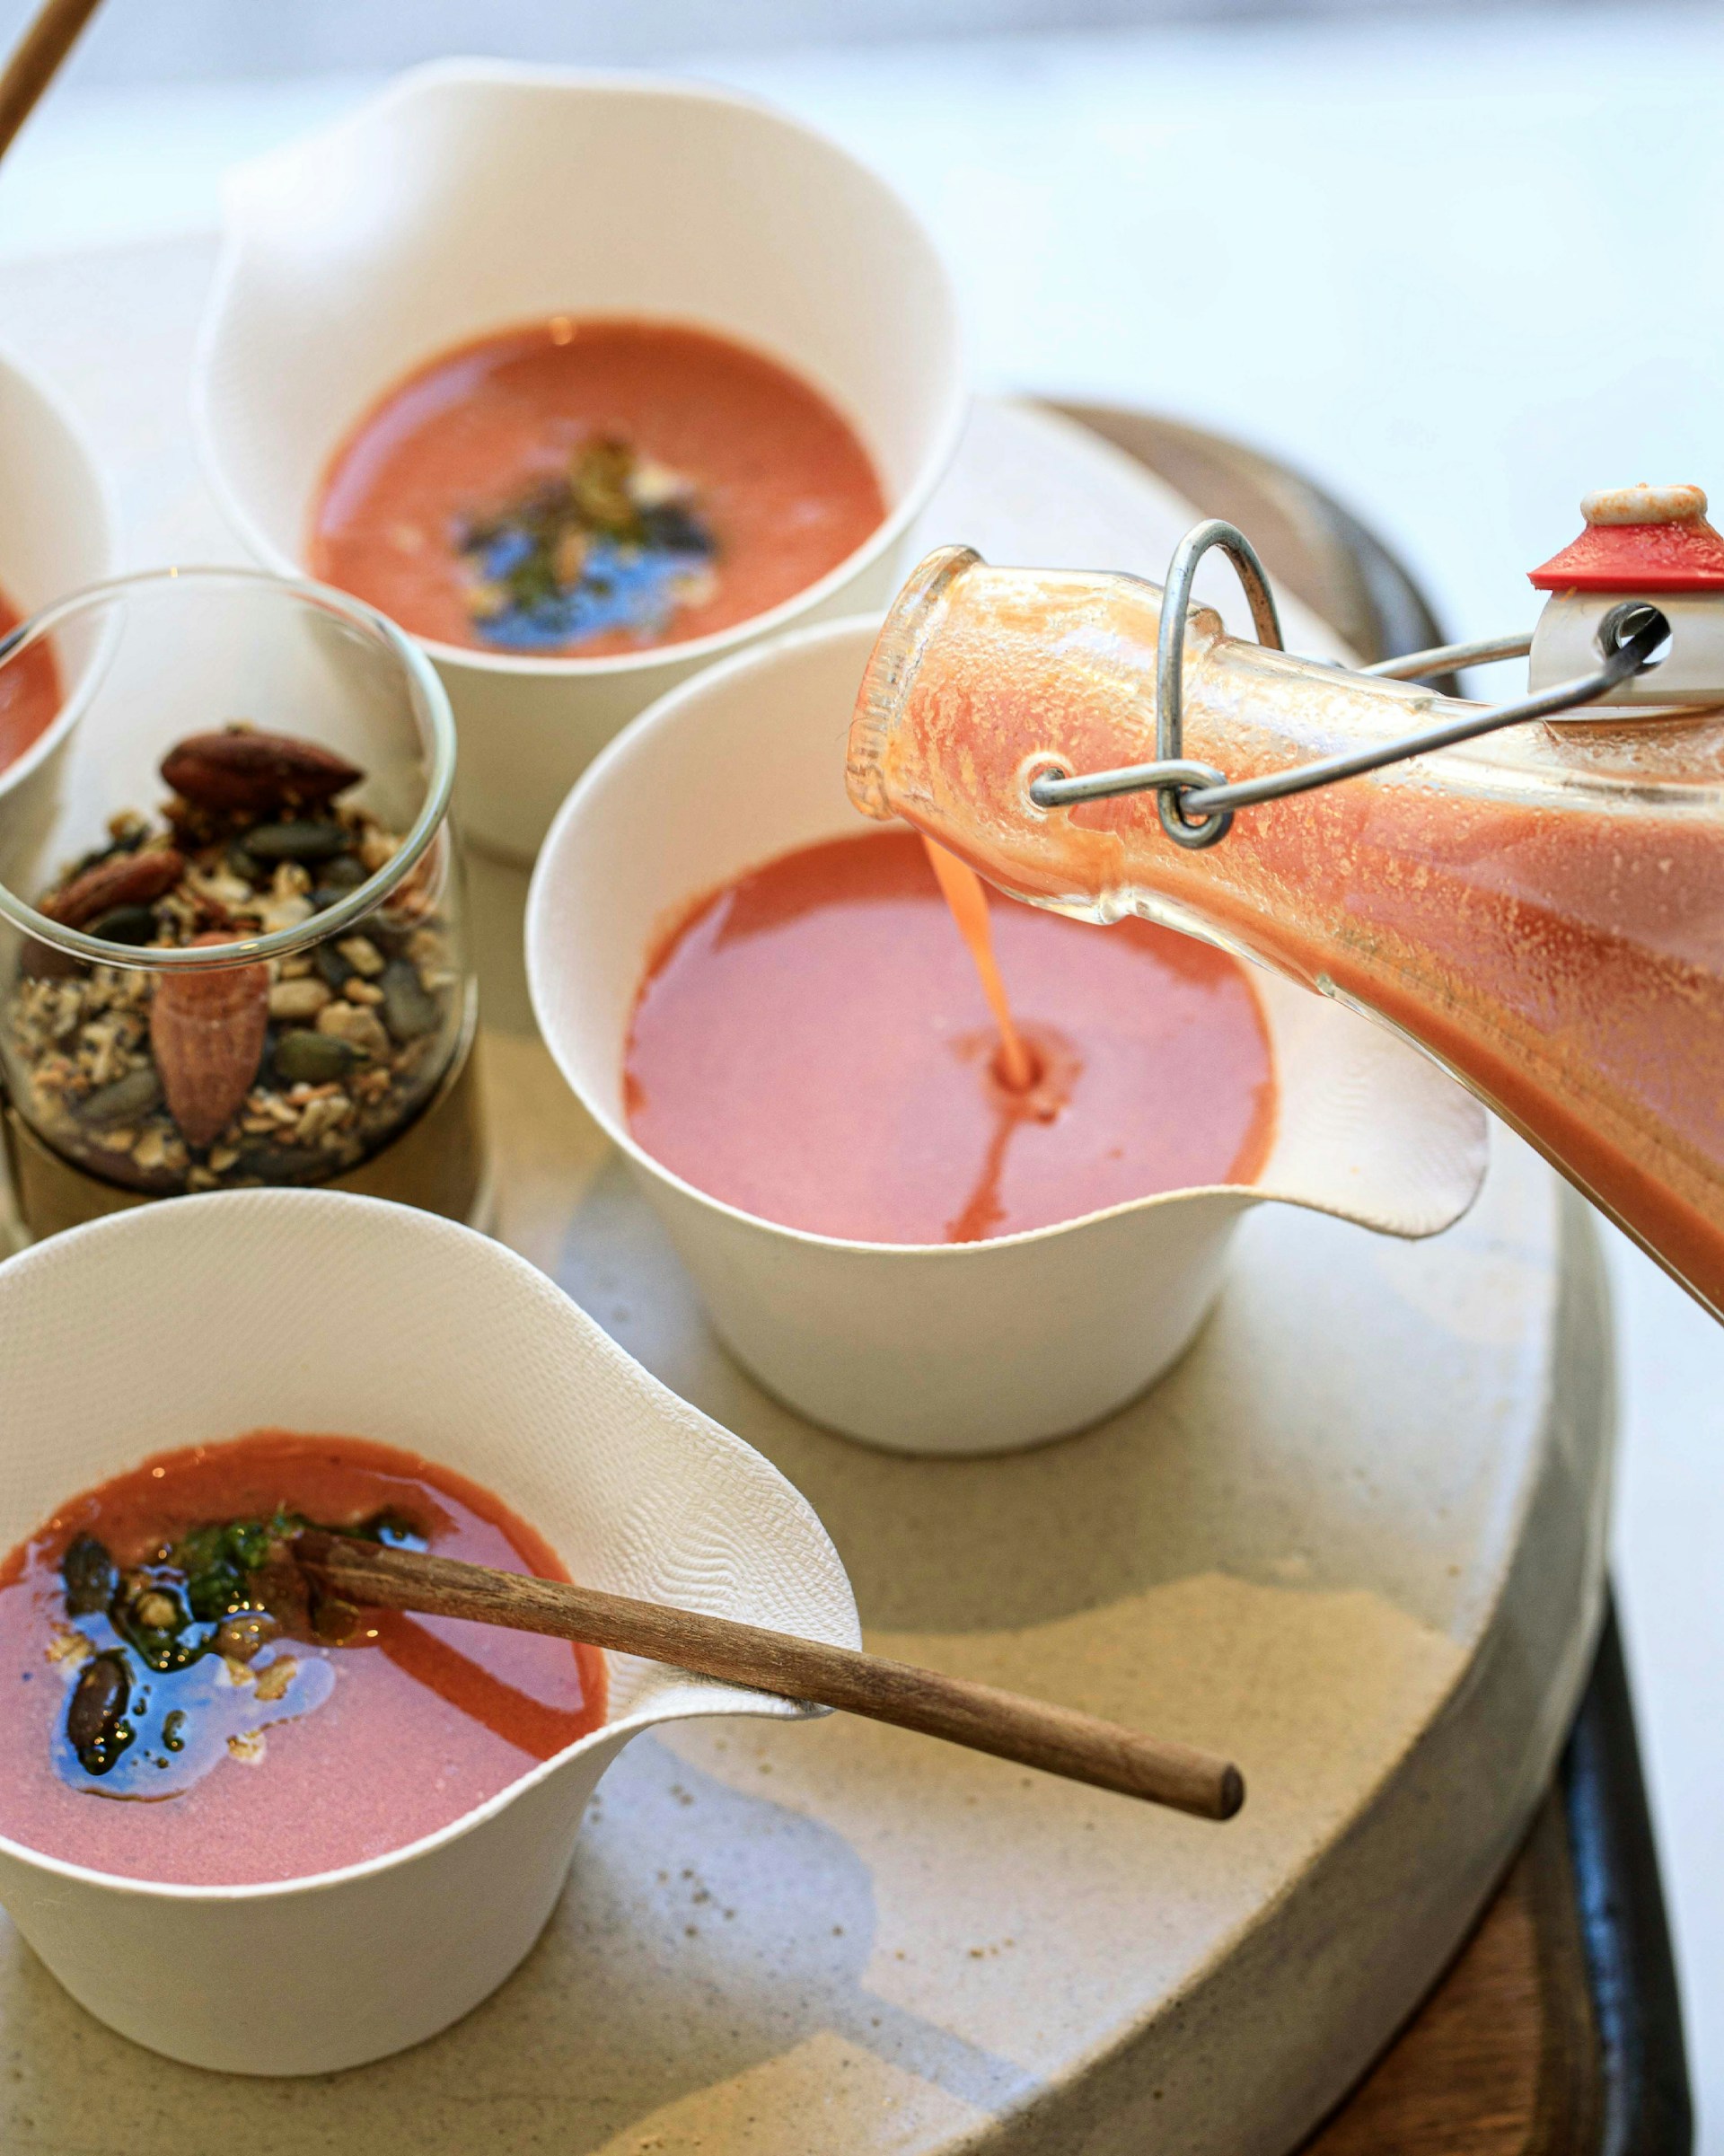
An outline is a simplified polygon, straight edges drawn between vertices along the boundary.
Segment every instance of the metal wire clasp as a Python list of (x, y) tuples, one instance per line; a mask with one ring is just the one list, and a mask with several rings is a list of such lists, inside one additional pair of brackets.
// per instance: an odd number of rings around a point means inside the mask
[[(1271, 649), (1286, 649), (1266, 572), (1251, 542), (1231, 524), (1214, 518), (1192, 527), (1174, 552), (1160, 608), (1157, 673), (1157, 759), (1151, 762), (1077, 776), (1045, 766), (1028, 787), (1034, 805), (1046, 810), (1154, 789), (1161, 827), (1174, 842), (1191, 850), (1213, 846), (1227, 834), (1236, 810), (1330, 784), (1517, 724), (1596, 700), (1629, 677), (1644, 671), (1671, 631), (1668, 620), (1656, 605), (1627, 600), (1606, 614), (1597, 631), (1603, 664), (1596, 673), (1507, 705), (1470, 712), (1444, 726), (1242, 782), (1231, 783), (1220, 770), (1183, 756), (1183, 672), (1184, 633), (1196, 568), (1205, 553), (1218, 546), (1232, 560), (1249, 601), (1260, 643)], [(1530, 632), (1436, 647), (1359, 669), (1366, 678), (1412, 680), (1527, 654)]]

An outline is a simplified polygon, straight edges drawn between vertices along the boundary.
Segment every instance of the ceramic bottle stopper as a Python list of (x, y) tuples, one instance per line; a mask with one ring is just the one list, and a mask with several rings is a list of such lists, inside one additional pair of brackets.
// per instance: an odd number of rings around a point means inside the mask
[(1587, 528), (1570, 545), (1529, 575), (1534, 586), (1551, 594), (1536, 624), (1529, 657), (1528, 691), (1535, 694), (1595, 670), (1599, 661), (1599, 628), (1624, 600), (1642, 599), (1656, 605), (1670, 624), (1669, 649), (1656, 666), (1621, 685), (1608, 704), (1589, 705), (1563, 713), (1562, 723), (1610, 719), (1630, 710), (1637, 719), (1724, 703), (1724, 538), (1706, 521), (1707, 497), (1696, 484), (1654, 486), (1643, 483), (1590, 493), (1580, 503)]

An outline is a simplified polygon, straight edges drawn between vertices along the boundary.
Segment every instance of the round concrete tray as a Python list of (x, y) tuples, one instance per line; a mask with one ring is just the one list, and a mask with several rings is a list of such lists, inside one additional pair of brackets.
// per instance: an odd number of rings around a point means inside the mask
[[(1224, 1301), (1187, 1360), (1150, 1398), (1089, 1434), (1013, 1459), (928, 1464), (873, 1454), (805, 1425), (761, 1395), (717, 1349), (654, 1222), (527, 1033), (515, 957), (521, 878), (477, 865), (503, 1234), (555, 1273), (644, 1362), (773, 1456), (820, 1508), (851, 1571), (872, 1641), (890, 1652), (1024, 1687), (1232, 1753), (1246, 1771), (1251, 1800), (1229, 1826), (1201, 1825), (843, 1718), (745, 1734), (696, 1728), (633, 1746), (601, 1788), (560, 1911), (524, 1969), (470, 2020), (419, 2050), (327, 2081), (260, 2083), (203, 2075), (138, 2052), (86, 2019), (0, 1927), (0, 2146), (53, 2153), (171, 2145), (181, 2156), (471, 2152), (955, 2152), (1138, 2156), (1147, 2147), (1268, 2156), (1290, 2148), (1380, 2048), (1456, 1947), (1531, 1817), (1579, 1690), (1601, 1604), (1610, 1407), (1605, 1294), (1585, 1211), (1517, 1142), (1498, 1132), (1486, 1192), (1462, 1227), (1429, 1245), (1396, 1245), (1315, 1217), (1266, 1210), (1246, 1221)], [(233, 555), (197, 488), (184, 444), (183, 372), (208, 251), (183, 247), (26, 267), (8, 278), (0, 332), (63, 382), (119, 468), (137, 559)], [(1117, 453), (1042, 415), (989, 407), (933, 523), (1004, 559), (1101, 559), (1153, 571), (1191, 513)], [(268, 2011), (267, 1968), (237, 2011)], [(123, 354), (93, 332), (126, 320)]]

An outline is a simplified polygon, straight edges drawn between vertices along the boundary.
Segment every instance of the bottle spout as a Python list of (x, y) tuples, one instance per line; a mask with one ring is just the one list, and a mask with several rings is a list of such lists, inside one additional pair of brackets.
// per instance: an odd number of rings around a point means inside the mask
[(917, 664), (935, 628), (946, 592), (961, 572), (981, 560), (973, 548), (951, 544), (925, 556), (895, 597), (867, 663), (851, 723), (846, 766), (847, 788), (853, 805), (865, 816), (889, 822), (902, 813), (891, 798), (887, 770), (893, 733), (905, 709)]

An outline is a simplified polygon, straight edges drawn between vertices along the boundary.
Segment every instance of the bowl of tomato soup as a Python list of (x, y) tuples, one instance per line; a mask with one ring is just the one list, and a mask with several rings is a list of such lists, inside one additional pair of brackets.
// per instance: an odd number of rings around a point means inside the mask
[[(0, 641), (48, 603), (110, 576), (116, 566), (115, 519), (108, 483), (79, 424), (53, 392), (13, 358), (0, 354)], [(49, 762), (75, 717), (79, 685), (93, 658), (93, 648), (75, 635), (39, 647), (0, 678), (0, 800), (17, 794)]]
[[(529, 978), (541, 1028), (569, 1085), (621, 1152), (671, 1234), (721, 1338), (766, 1387), (818, 1422), (894, 1450), (947, 1454), (1014, 1449), (1086, 1426), (1130, 1400), (1177, 1359), (1220, 1290), (1230, 1239), (1245, 1214), (1268, 1200), (1310, 1207), (1394, 1236), (1425, 1236), (1452, 1225), (1476, 1195), (1487, 1159), (1484, 1117), (1452, 1080), (1381, 1028), (1209, 946), (1139, 920), (1103, 929), (1004, 901), (940, 872), (913, 832), (866, 823), (848, 803), (843, 771), (846, 725), (877, 627), (871, 618), (807, 628), (673, 691), (599, 756), (558, 815), (535, 873), (526, 923)], [(1012, 1070), (993, 991), (1002, 1000), (1023, 1060)], [(993, 966), (986, 982), (965, 944), (965, 927)]]
[(0, 1265), (0, 1328), (9, 1345), (0, 1416), (0, 1659), (10, 1708), (0, 1728), (0, 1901), (48, 1968), (89, 2011), (136, 2042), (206, 2068), (271, 2074), (336, 2071), (419, 2041), (479, 2002), (528, 1951), (560, 1891), (588, 1796), (633, 1733), (692, 1714), (801, 1715), (790, 1703), (643, 1662), (501, 1628), (374, 1611), (295, 1612), (269, 1571), (280, 1536), (299, 1523), (776, 1625), (848, 1645), (859, 1636), (848, 1580), (813, 1511), (762, 1458), (651, 1378), (538, 1271), (498, 1245), (433, 1215), (341, 1193), (262, 1189), (163, 1202), (64, 1233)]
[(909, 528), (949, 461), (965, 409), (954, 298), (937, 252), (906, 205), (847, 152), (800, 122), (724, 90), (662, 80), (460, 62), (413, 70), (333, 129), (246, 168), (230, 184), (224, 249), (205, 324), (194, 409), (207, 469), (234, 526), (261, 560), (352, 590), (421, 638), (446, 679), (461, 731), (460, 805), (468, 834), (497, 850), (531, 857), (568, 785), (621, 723), (701, 665), (796, 621), (883, 603), (898, 579)]

